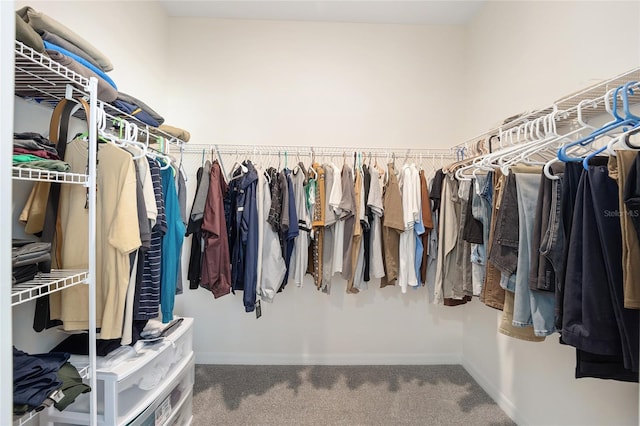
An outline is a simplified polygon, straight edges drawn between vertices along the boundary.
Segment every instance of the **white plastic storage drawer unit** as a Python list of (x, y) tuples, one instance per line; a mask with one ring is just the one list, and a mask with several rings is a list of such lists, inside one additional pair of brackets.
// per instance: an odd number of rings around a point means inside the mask
[[(193, 318), (184, 318), (181, 324), (161, 342), (146, 346), (134, 357), (126, 360), (111, 368), (97, 370), (98, 391), (98, 425), (103, 426), (115, 426), (135, 424), (147, 424), (143, 422), (152, 406), (152, 415), (175, 390), (174, 397), (180, 392), (180, 398), (173, 403), (167, 419), (177, 416), (187, 402), (191, 403), (190, 397), (194, 379), (194, 366), (192, 346)], [(49, 408), (41, 417), (40, 426), (88, 425), (89, 399), (84, 393), (70, 406), (62, 412)], [(165, 411), (171, 401), (164, 406)]]

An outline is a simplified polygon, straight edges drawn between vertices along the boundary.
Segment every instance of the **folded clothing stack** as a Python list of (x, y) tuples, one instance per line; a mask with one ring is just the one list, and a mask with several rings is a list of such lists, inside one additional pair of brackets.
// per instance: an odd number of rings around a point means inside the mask
[(35, 242), (26, 240), (12, 239), (12, 269), (13, 283), (18, 284), (33, 279), (39, 271), (47, 271), (50, 269), (51, 257), (51, 243)]
[(14, 415), (20, 416), (32, 410), (39, 411), (53, 404), (57, 409), (62, 411), (75, 400), (77, 396), (90, 391), (90, 387), (84, 384), (77, 370), (68, 361), (70, 354), (62, 352), (56, 352), (30, 355), (13, 347), (13, 391)]
[(70, 170), (69, 164), (61, 160), (55, 146), (48, 139), (37, 133), (25, 132), (27, 133), (14, 133), (13, 152), (13, 166), (22, 167), (44, 169), (65, 172)]
[[(26, 45), (86, 78), (95, 77), (98, 82), (98, 99), (111, 104), (116, 108), (150, 126), (155, 127), (185, 142), (189, 142), (190, 136), (189, 131), (176, 127), (163, 125), (165, 119), (142, 101), (130, 95), (118, 91), (116, 84), (106, 73), (114, 69), (110, 60), (92, 44), (63, 24), (51, 17), (28, 6), (26, 6), (16, 11), (16, 39)], [(39, 97), (39, 93), (18, 93), (24, 96)]]
[(147, 125), (154, 127), (158, 127), (164, 123), (164, 118), (142, 101), (132, 96), (125, 93), (119, 92), (116, 100), (111, 103), (118, 109), (136, 118)]
[(43, 13), (35, 10), (28, 5), (16, 11), (16, 29), (16, 39), (37, 51), (86, 78), (95, 77), (98, 81), (98, 99), (107, 102), (113, 102), (117, 97), (117, 88), (114, 82), (105, 73), (114, 69), (110, 60), (92, 44), (63, 24)]

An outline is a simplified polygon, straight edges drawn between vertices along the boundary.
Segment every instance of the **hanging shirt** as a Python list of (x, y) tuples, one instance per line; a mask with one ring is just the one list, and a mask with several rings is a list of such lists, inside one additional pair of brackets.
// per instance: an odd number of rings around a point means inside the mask
[(285, 168), (284, 175), (286, 180), (287, 196), (287, 201), (285, 205), (287, 209), (288, 226), (284, 235), (285, 243), (285, 263), (287, 267), (287, 271), (283, 280), (283, 284), (281, 290), (286, 286), (291, 266), (291, 260), (296, 238), (299, 234), (298, 220), (296, 210), (295, 198), (291, 176), (291, 170)]
[(407, 286), (418, 286), (415, 268), (416, 244), (414, 226), (419, 210), (416, 194), (419, 189), (418, 173), (414, 166), (405, 165), (402, 170), (400, 182), (400, 187), (402, 195), (403, 221), (403, 225), (404, 231), (400, 234), (399, 255), (398, 282), (403, 293), (407, 291)]
[(314, 278), (314, 283), (317, 289), (322, 288), (323, 264), (325, 209), (325, 174), (324, 170), (319, 164), (314, 162), (312, 167), (316, 175), (316, 182), (314, 196), (315, 200), (312, 217), (313, 237), (312, 246), (312, 259), (313, 263), (312, 274)]
[(400, 233), (404, 231), (403, 211), (402, 200), (397, 178), (394, 168), (393, 163), (388, 163), (388, 179), (384, 194), (384, 210), (385, 214), (383, 218), (383, 241), (384, 253), (385, 275), (381, 280), (381, 288), (390, 285), (394, 285), (398, 277), (399, 253)]
[[(175, 178), (177, 194), (181, 220), (185, 229), (188, 221), (186, 210), (186, 202), (187, 194), (186, 181), (184, 176), (180, 169), (177, 169)], [(182, 279), (183, 275), (182, 270), (182, 249), (178, 253), (178, 267), (176, 289), (176, 294), (183, 294), (183, 284)]]
[(262, 266), (263, 259), (262, 259), (264, 248), (264, 227), (266, 226), (266, 222), (264, 219), (264, 190), (265, 176), (261, 168), (254, 164), (257, 176), (256, 195), (257, 218), (258, 240), (257, 248), (256, 283), (256, 299), (261, 297), (262, 292), (261, 290), (262, 274), (263, 267)]
[(421, 268), (423, 261), (423, 254), (425, 250), (425, 246), (423, 244), (423, 236), (425, 235), (426, 231), (423, 221), (423, 215), (422, 211), (423, 205), (422, 199), (421, 184), (420, 171), (417, 175), (416, 188), (418, 192), (418, 213), (414, 227), (416, 252), (415, 253), (415, 269), (417, 282), (417, 286), (424, 285), (424, 281), (421, 276)]
[(159, 164), (154, 160), (147, 158), (147, 162), (151, 175), (157, 214), (156, 222), (152, 229), (151, 240), (150, 246), (146, 253), (144, 260), (142, 281), (136, 289), (134, 300), (134, 320), (148, 320), (158, 316), (158, 309), (160, 301), (160, 294), (162, 247), (162, 240), (167, 228), (164, 199), (162, 193), (162, 182)]
[(362, 228), (363, 238), (362, 236), (363, 250), (363, 275), (362, 279), (364, 283), (370, 281), (370, 261), (371, 239), (371, 223), (373, 218), (371, 209), (368, 205), (368, 200), (371, 182), (371, 175), (369, 169), (366, 165), (362, 165), (363, 187), (363, 194), (360, 206), (361, 210), (360, 217), (361, 217), (360, 222)]
[(239, 239), (236, 245), (238, 257), (233, 259), (232, 267), (243, 272), (239, 276), (242, 281), (238, 283), (238, 288), (243, 288), (243, 301), (246, 312), (254, 312), (256, 300), (257, 276), (258, 238), (258, 222), (256, 192), (258, 178), (256, 169), (250, 161), (244, 161), (244, 166), (248, 169), (238, 180), (238, 193), (236, 217), (238, 222), (239, 234)]
[(189, 289), (195, 289), (199, 288), (201, 280), (201, 271), (202, 255), (204, 246), (202, 238), (202, 225), (206, 199), (209, 187), (211, 163), (208, 160), (197, 172), (196, 194), (193, 201), (190, 215), (186, 230), (186, 236), (193, 235), (192, 239), (190, 255), (188, 272), (187, 276), (190, 283)]
[(423, 251), (421, 263), (420, 274), (421, 281), (424, 286), (427, 280), (428, 249), (429, 251), (429, 234), (433, 226), (430, 198), (428, 186), (425, 175), (424, 170), (420, 170), (419, 176), (420, 174), (421, 208), (421, 213), (422, 223), (426, 231), (421, 236), (421, 240), (423, 247)]
[(301, 162), (298, 167), (293, 172), (291, 177), (299, 232), (295, 240), (290, 267), (290, 274), (296, 286), (302, 286), (308, 262), (309, 233), (311, 226), (311, 219), (308, 207), (305, 198), (305, 186), (306, 178), (304, 165)]
[(347, 292), (349, 292), (350, 284), (352, 288), (352, 293), (356, 293), (360, 290), (364, 290), (368, 289), (368, 285), (364, 278), (365, 260), (364, 262), (365, 253), (363, 239), (363, 229), (362, 225), (366, 220), (364, 194), (364, 181), (362, 172), (356, 170), (356, 175), (354, 187), (356, 196), (356, 217), (354, 231), (352, 254), (354, 272), (352, 280), (348, 283)]
[(334, 163), (330, 164), (331, 170), (327, 175), (332, 182), (332, 187), (329, 199), (329, 204), (336, 221), (333, 230), (333, 249), (331, 253), (332, 257), (332, 276), (343, 271), (344, 244), (344, 223), (341, 219), (345, 217), (347, 213), (342, 210), (340, 206), (343, 198), (343, 185), (341, 171)]
[(434, 290), (435, 302), (439, 304), (444, 304), (445, 298), (449, 299), (462, 299), (464, 295), (462, 293), (462, 271), (457, 266), (455, 262), (458, 248), (457, 242), (458, 238), (460, 211), (460, 204), (458, 200), (458, 181), (450, 176), (446, 176), (443, 180), (442, 197), (440, 204), (439, 221), (440, 230), (439, 228), (438, 255), (435, 288)]
[(371, 235), (370, 272), (374, 278), (381, 278), (385, 276), (382, 249), (382, 225), (381, 221), (384, 213), (382, 194), (382, 188), (380, 184), (381, 178), (377, 169), (374, 167), (370, 168), (371, 178), (371, 183), (367, 205), (370, 208), (372, 216), (371, 223)]
[(282, 256), (278, 234), (268, 222), (272, 199), (269, 188), (270, 183), (265, 179), (262, 184), (263, 186), (263, 207), (261, 220), (263, 224), (262, 230), (263, 234), (262, 252), (261, 256), (262, 260), (262, 264), (260, 270), (259, 295), (262, 301), (268, 302), (272, 302), (282, 283), (286, 272), (286, 268), (284, 260)]
[(324, 213), (325, 220), (324, 224), (322, 241), (323, 241), (321, 290), (329, 295), (331, 287), (333, 272), (333, 262), (336, 257), (334, 252), (336, 249), (334, 245), (335, 230), (335, 226), (337, 219), (337, 215), (329, 203), (329, 200), (333, 191), (333, 185), (334, 179), (339, 179), (339, 175), (335, 176), (333, 166), (324, 164), (322, 167), (324, 176), (325, 187), (328, 192), (325, 194)]
[[(357, 201), (355, 193), (353, 173), (351, 167), (346, 164), (343, 167), (341, 176), (342, 192), (342, 198), (340, 203), (341, 215), (341, 220), (344, 224), (344, 231), (342, 240), (343, 244), (343, 251), (342, 278), (348, 281), (352, 280), (354, 270), (353, 265), (354, 260), (352, 255), (353, 237), (355, 232), (356, 212)], [(336, 234), (336, 239), (339, 237)]]
[(224, 205), (223, 200), (228, 189), (218, 162), (216, 160), (211, 167), (209, 190), (206, 202), (202, 226), (204, 245), (201, 286), (210, 290), (216, 299), (229, 293), (231, 289), (230, 255), (228, 242), (227, 227), (225, 220)]
[[(137, 217), (135, 168), (130, 154), (108, 142), (99, 146), (98, 156), (96, 224), (96, 325), (101, 328), (101, 339), (112, 339), (121, 337), (125, 310), (125, 302), (130, 273), (130, 263), (129, 254), (139, 248), (141, 244)], [(87, 189), (80, 185), (63, 185), (60, 194), (59, 216), (63, 239), (58, 267), (68, 269), (86, 269), (88, 265), (88, 248), (90, 243), (88, 234), (89, 212), (85, 207), (87, 198)], [(88, 326), (88, 286), (74, 286), (51, 295), (51, 319), (61, 319), (65, 330), (86, 330)], [(64, 160), (70, 164), (72, 173), (85, 173), (87, 165), (88, 142), (77, 139), (68, 144)]]
[(162, 322), (167, 323), (173, 320), (173, 312), (179, 268), (180, 258), (184, 236), (186, 228), (182, 220), (179, 202), (174, 179), (174, 169), (171, 167), (161, 171), (163, 192), (165, 203), (165, 210), (167, 225), (167, 230), (162, 241), (161, 282), (160, 301), (162, 317)]

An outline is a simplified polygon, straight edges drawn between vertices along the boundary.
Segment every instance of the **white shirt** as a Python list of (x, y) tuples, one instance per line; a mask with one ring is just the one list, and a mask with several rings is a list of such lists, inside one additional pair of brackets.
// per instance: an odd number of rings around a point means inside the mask
[(343, 210), (339, 206), (343, 195), (342, 188), (341, 170), (334, 164), (330, 164), (333, 170), (334, 178), (329, 203), (338, 218), (334, 228), (333, 239), (333, 248), (332, 252), (333, 260), (331, 273), (333, 275), (337, 273), (341, 273), (343, 268), (344, 242), (344, 221), (340, 219)]
[(413, 228), (419, 213), (419, 196), (416, 192), (420, 189), (419, 174), (414, 165), (404, 165), (399, 181), (402, 196), (404, 229), (400, 236), (398, 283), (403, 293), (407, 291), (407, 286), (417, 286), (418, 282), (415, 269), (416, 242)]

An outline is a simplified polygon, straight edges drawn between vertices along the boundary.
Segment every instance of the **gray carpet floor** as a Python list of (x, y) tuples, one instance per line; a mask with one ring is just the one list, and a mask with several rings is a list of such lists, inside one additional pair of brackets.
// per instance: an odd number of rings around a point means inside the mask
[(475, 425), (515, 425), (510, 419), (461, 366), (453, 365), (423, 366), (264, 366), (196, 365), (193, 401), (193, 426), (222, 425)]

